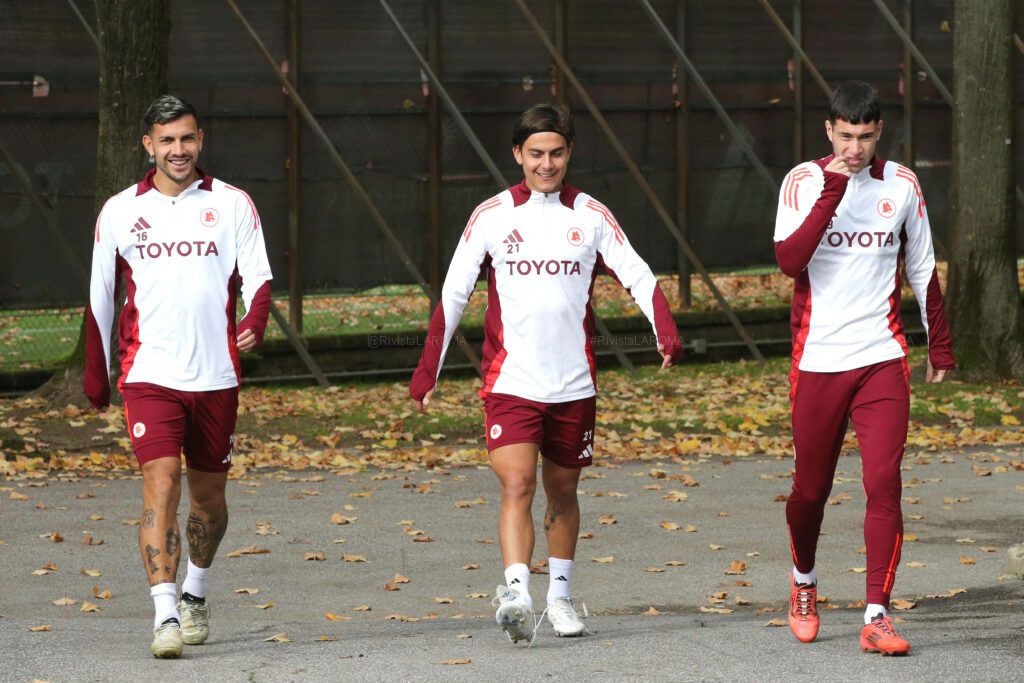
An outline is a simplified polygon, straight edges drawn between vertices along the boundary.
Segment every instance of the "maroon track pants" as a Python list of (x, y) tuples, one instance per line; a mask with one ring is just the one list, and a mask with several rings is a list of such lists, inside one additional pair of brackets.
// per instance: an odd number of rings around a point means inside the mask
[(795, 472), (792, 492), (785, 507), (794, 563), (799, 571), (807, 574), (815, 565), (816, 548), (823, 516), (848, 422), (852, 420), (861, 451), (864, 487), (867, 497), (864, 531), (867, 553), (867, 602), (888, 606), (899, 560), (903, 534), (900, 466), (907, 436), (909, 412), (909, 390), (906, 359), (896, 359), (844, 372), (824, 373), (796, 371), (791, 375), (792, 418), (795, 458)]

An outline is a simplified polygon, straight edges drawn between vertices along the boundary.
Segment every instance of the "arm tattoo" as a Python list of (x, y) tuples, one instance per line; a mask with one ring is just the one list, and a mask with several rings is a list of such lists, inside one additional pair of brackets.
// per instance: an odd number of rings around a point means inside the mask
[(146, 508), (144, 511), (141, 523), (142, 528), (155, 528), (156, 513), (155, 509), (150, 508)]
[(180, 547), (180, 534), (176, 529), (172, 528), (167, 530), (167, 540), (166, 545), (167, 553), (172, 556), (176, 555)]
[(152, 574), (157, 574), (159, 571), (159, 567), (153, 559), (160, 554), (160, 550), (147, 543), (145, 551), (149, 565), (149, 568)]

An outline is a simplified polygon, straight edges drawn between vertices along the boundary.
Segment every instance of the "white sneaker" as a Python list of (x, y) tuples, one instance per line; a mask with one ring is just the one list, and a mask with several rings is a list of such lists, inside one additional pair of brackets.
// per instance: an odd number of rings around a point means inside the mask
[(154, 657), (159, 658), (178, 658), (182, 654), (183, 646), (180, 625), (178, 621), (174, 619), (170, 619), (157, 626), (154, 630), (154, 639), (151, 645), (151, 651)]
[(181, 638), (184, 643), (191, 645), (203, 644), (209, 636), (209, 602), (205, 601), (201, 603), (186, 599), (182, 599), (176, 604), (181, 617)]
[[(577, 612), (572, 598), (565, 597), (557, 599), (553, 602), (548, 604), (545, 612), (557, 636), (562, 637), (578, 637), (586, 630), (581, 617)], [(583, 608), (583, 617), (589, 616), (584, 603)]]
[(525, 600), (519, 590), (499, 585), (496, 589), (496, 596), (492, 601), (492, 606), (497, 606), (496, 621), (506, 633), (513, 643), (523, 640), (532, 641), (536, 628), (536, 618), (533, 610)]

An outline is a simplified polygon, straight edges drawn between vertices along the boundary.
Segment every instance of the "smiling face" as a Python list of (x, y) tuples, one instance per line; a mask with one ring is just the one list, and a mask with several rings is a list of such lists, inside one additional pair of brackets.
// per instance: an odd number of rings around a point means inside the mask
[(198, 128), (195, 117), (189, 114), (165, 123), (154, 123), (148, 134), (143, 136), (142, 141), (145, 148), (155, 160), (156, 172), (153, 182), (158, 190), (164, 194), (175, 196), (196, 180), (199, 176), (196, 164), (201, 150), (204, 135), (202, 130)]
[(834, 123), (826, 120), (825, 125), (827, 135), (833, 146), (835, 157), (844, 159), (851, 172), (856, 173), (863, 169), (871, 160), (874, 156), (876, 147), (882, 131), (882, 120), (865, 123), (853, 124), (839, 117)]
[(513, 146), (513, 154), (517, 163), (522, 166), (526, 184), (533, 191), (544, 193), (557, 192), (561, 190), (571, 154), (572, 147), (561, 134), (553, 132), (541, 132), (530, 135), (523, 143), (521, 147)]

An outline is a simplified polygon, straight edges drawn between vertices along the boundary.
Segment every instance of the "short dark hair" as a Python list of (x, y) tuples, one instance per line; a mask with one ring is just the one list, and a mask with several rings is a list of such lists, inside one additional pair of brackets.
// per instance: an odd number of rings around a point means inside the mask
[(191, 114), (198, 122), (198, 116), (194, 107), (186, 101), (178, 97), (168, 94), (159, 97), (151, 103), (147, 110), (143, 120), (146, 132), (151, 131), (154, 124), (165, 124)]
[(567, 106), (560, 104), (538, 104), (532, 106), (521, 114), (513, 131), (512, 139), (513, 147), (521, 147), (530, 136), (536, 133), (549, 132), (554, 132), (563, 136), (570, 146), (573, 142), (575, 134), (575, 129), (571, 113)]
[(834, 124), (839, 118), (851, 124), (863, 124), (881, 121), (881, 107), (877, 91), (868, 83), (861, 81), (849, 81), (840, 85), (833, 93), (830, 100), (828, 112), (829, 121)]

